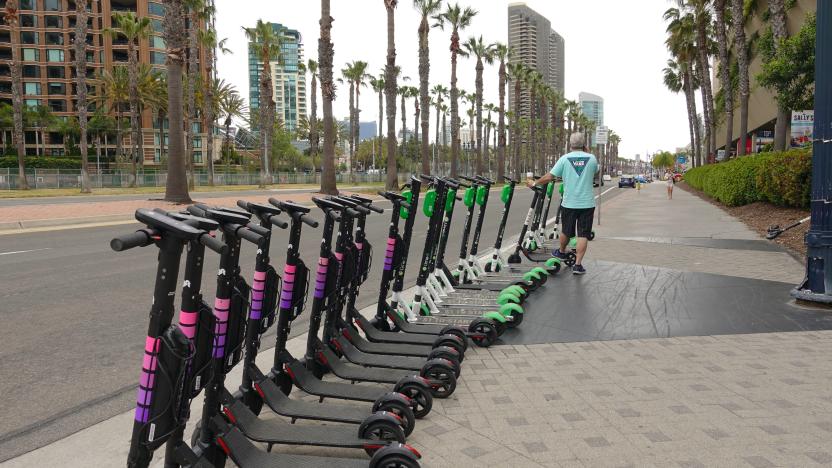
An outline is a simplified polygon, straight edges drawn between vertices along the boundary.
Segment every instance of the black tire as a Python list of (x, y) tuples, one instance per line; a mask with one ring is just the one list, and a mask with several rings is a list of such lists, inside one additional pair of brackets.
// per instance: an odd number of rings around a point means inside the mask
[(458, 354), (449, 353), (448, 351), (443, 349), (438, 348), (431, 351), (431, 352), (427, 359), (429, 360), (434, 359), (444, 359), (450, 362), (455, 375), (458, 378), (461, 372), (461, 367), (460, 362), (458, 359)]
[[(402, 427), (388, 420), (376, 420), (361, 428), (359, 437), (369, 440), (387, 442), (397, 442), (402, 443), (406, 436)], [(375, 450), (368, 449), (367, 452), (371, 457)]]
[(489, 261), (485, 266), (484, 269), (485, 272), (490, 272), (492, 271), (491, 264)]
[(377, 410), (380, 411), (385, 411), (397, 415), (401, 420), (401, 426), (400, 428), (403, 432), (403, 436), (409, 436), (415, 428), (415, 416), (411, 407), (394, 400), (386, 400), (380, 404)]
[(516, 328), (521, 324), (523, 320), (524, 314), (516, 311), (512, 311), (511, 314), (512, 320), (506, 321), (506, 326), (509, 328)]
[(433, 392), (428, 390), (422, 386), (414, 384), (406, 384), (397, 389), (397, 391), (411, 399), (412, 403), (411, 408), (416, 419), (420, 419), (429, 414), (432, 408), (433, 400)]
[(564, 261), (565, 264), (570, 267), (575, 265), (576, 261), (576, 256), (575, 252), (569, 252), (566, 254), (566, 258)]
[(391, 328), (390, 323), (387, 319), (380, 320), (376, 318), (374, 318), (369, 322), (377, 329), (381, 331), (392, 331)]
[(420, 465), (414, 457), (409, 457), (399, 454), (393, 454), (389, 455), (385, 455), (377, 460), (371, 461), (370, 468), (420, 468)]
[(469, 327), (469, 332), (476, 334), (476, 337), (472, 337), (472, 341), (480, 347), (490, 347), (498, 338), (497, 330), (492, 320), (485, 319), (478, 319), (473, 321)]
[(506, 330), (508, 328), (505, 322), (494, 321), (495, 328), (498, 337), (502, 335)]
[(458, 326), (452, 325), (448, 325), (440, 331), (440, 335), (453, 335), (459, 337), (462, 341), (463, 347), (464, 347), (463, 351), (467, 351), (468, 345), (467, 336), (464, 330)]
[(589, 242), (590, 241), (594, 240), (595, 236), (595, 232), (593, 231), (592, 230), (587, 238)]
[(450, 336), (441, 336), (435, 341), (434, 346), (437, 347), (443, 346), (451, 348), (456, 350), (459, 354), (459, 360), (461, 363), (464, 359), (465, 347), (463, 343), (465, 343), (464, 338), (460, 339), (460, 337), (456, 335), (452, 335)]
[(421, 371), (421, 376), (431, 381), (433, 397), (443, 399), (448, 397), (453, 394), (457, 385), (457, 378), (452, 368), (442, 365), (431, 365)]

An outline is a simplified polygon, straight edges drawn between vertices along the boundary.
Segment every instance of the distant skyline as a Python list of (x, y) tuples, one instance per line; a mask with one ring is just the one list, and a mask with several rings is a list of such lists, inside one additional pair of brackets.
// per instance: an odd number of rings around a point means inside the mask
[[(662, 14), (669, 4), (665, 1), (623, 2), (612, 0), (587, 0), (572, 3), (547, 0), (528, 0), (526, 4), (550, 20), (552, 28), (562, 35), (567, 45), (566, 56), (565, 97), (577, 101), (579, 91), (590, 91), (605, 98), (605, 124), (621, 136), (620, 154), (625, 157), (684, 146), (689, 140), (684, 96), (671, 94), (662, 83), (662, 71), (669, 56), (664, 46), (665, 30)], [(218, 75), (237, 87), (242, 96), (248, 97), (247, 43), (241, 27), (254, 25), (258, 19), (280, 23), (301, 33), (306, 61), (311, 57), (317, 60), (317, 43), (319, 32), (320, 2), (304, 2), (241, 0), (216, 0), (218, 37), (228, 39), (227, 45), (234, 53), (218, 57)], [(384, 65), (386, 50), (386, 13), (382, 2), (375, 0), (332, 1), (333, 31), (336, 77), (346, 63), (356, 60), (368, 61), (371, 74), (378, 74)], [(396, 11), (397, 64), (401, 66), (408, 85), (418, 86), (418, 28), (420, 17), (409, 1), (401, 1)], [(469, 28), (461, 33), (462, 40), (481, 34), (486, 42), (507, 42), (508, 0), (473, 0), (459, 2), (480, 11)], [(430, 32), (431, 58), (431, 85), (441, 83), (448, 86), (450, 79), (450, 32), (434, 28)], [(458, 67), (459, 86), (467, 91), (474, 91), (475, 60), (460, 57)], [(484, 76), (485, 102), (498, 103), (497, 64), (486, 66)], [(378, 120), (378, 99), (369, 87), (361, 90), (362, 118)], [(339, 85), (333, 113), (338, 118), (349, 115), (348, 87)], [(413, 99), (407, 103), (407, 127), (413, 129)], [(431, 140), (435, 134), (435, 110), (431, 109)], [(401, 126), (400, 109), (397, 109), (396, 125)], [(318, 93), (318, 115), (321, 116), (321, 99)]]

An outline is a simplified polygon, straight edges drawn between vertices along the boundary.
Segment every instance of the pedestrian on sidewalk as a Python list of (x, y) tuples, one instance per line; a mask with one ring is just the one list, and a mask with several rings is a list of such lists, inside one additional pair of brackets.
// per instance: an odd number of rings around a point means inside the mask
[(564, 191), (562, 202), (562, 227), (559, 239), (559, 248), (554, 249), (551, 255), (562, 260), (566, 258), (566, 250), (570, 239), (577, 235), (577, 242), (576, 261), (572, 268), (573, 274), (582, 275), (587, 273), (581, 262), (587, 251), (588, 239), (591, 234), (595, 209), (595, 200), (593, 183), (594, 177), (599, 171), (599, 166), (595, 156), (587, 152), (583, 133), (576, 133), (571, 135), (569, 143), (571, 152), (561, 157), (554, 166), (549, 173), (537, 180), (528, 179), (526, 185), (530, 188), (540, 185), (546, 185), (556, 177), (563, 178)]
[(667, 189), (667, 196), (668, 200), (672, 200), (673, 190), (675, 184), (675, 180), (673, 176), (673, 173), (672, 175), (668, 169), (665, 174)]

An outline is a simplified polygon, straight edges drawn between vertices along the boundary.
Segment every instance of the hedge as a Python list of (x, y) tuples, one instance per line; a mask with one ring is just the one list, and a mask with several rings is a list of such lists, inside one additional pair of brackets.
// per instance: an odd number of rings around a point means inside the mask
[[(24, 158), (25, 168), (42, 169), (81, 169), (80, 159), (61, 158), (53, 157), (43, 157), (32, 156)], [(17, 156), (4, 156), (0, 158), (0, 168), (18, 168), (18, 163)]]
[(778, 206), (797, 207), (805, 208), (809, 206), (811, 179), (811, 152), (806, 150), (794, 150), (780, 153), (769, 153), (740, 157), (727, 162), (702, 166), (685, 172), (685, 181), (691, 186), (729, 206), (738, 206), (760, 201), (766, 201)]

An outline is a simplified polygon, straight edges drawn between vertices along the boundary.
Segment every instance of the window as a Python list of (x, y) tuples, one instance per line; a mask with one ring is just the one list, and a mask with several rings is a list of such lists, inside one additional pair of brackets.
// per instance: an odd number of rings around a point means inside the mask
[[(157, 131), (154, 135), (154, 145), (159, 146), (160, 146), (160, 137)], [(169, 146), (169, 135), (166, 133), (164, 138), (165, 146)]]
[(148, 13), (152, 15), (161, 16), (165, 16), (165, 9), (163, 5), (159, 3), (153, 2), (148, 2)]
[(41, 74), (40, 71), (40, 67), (36, 65), (24, 65), (22, 71), (22, 76), (25, 78), (40, 78)]
[(31, 31), (20, 31), (20, 40), (22, 44), (38, 44), (38, 33)]
[(47, 69), (47, 77), (51, 79), (61, 79), (65, 78), (65, 71), (64, 67), (48, 66)]
[(47, 62), (64, 62), (64, 51), (59, 49), (47, 49)]
[(162, 21), (161, 21), (157, 19), (151, 19), (151, 26), (154, 32), (160, 32), (158, 33), (164, 32), (164, 27)]
[(17, 3), (19, 4), (19, 9), (22, 10), (34, 10), (34, 4), (35, 4), (34, 0), (21, 0)]
[(41, 100), (37, 99), (25, 99), (24, 102), (25, 106), (32, 108), (37, 107), (41, 105)]
[(48, 28), (62, 28), (62, 17), (58, 16), (48, 15), (44, 17), (45, 26)]
[(4, 30), (6, 31), (0, 31), (0, 43), (9, 43), (11, 42), (11, 38), (10, 34), (8, 30)]
[(201, 148), (202, 146), (202, 138), (200, 137), (194, 137), (193, 140), (193, 148)]
[(66, 112), (67, 108), (66, 104), (66, 100), (62, 99), (59, 100), (51, 99), (48, 102), (48, 106), (52, 112)]
[(151, 63), (160, 65), (165, 64), (166, 55), (165, 53), (155, 52), (151, 51)]
[(11, 93), (12, 89), (11, 82), (1, 81), (0, 82), (0, 93)]
[(47, 32), (45, 35), (47, 45), (64, 45), (64, 35), (61, 33), (51, 32)]
[(48, 95), (66, 95), (66, 86), (64, 83), (60, 83), (50, 82), (48, 85)]
[[(159, 127), (158, 123), (158, 119), (154, 118), (153, 121), (153, 127), (154, 129), (158, 129)], [(165, 129), (169, 129), (169, 122), (167, 118), (165, 118), (163, 124)], [(158, 146), (158, 134), (156, 137), (156, 143)], [(168, 142), (167, 134), (165, 138), (166, 143)]]
[[(161, 162), (161, 154), (160, 156), (161, 151), (159, 148), (155, 148), (154, 162), (159, 163)], [(168, 153), (167, 148), (164, 153), (164, 158), (167, 159), (168, 155)]]
[(60, 0), (43, 0), (44, 8), (47, 11), (60, 11)]
[(192, 131), (194, 134), (201, 133), (201, 124), (198, 122), (194, 122), (192, 125)]
[(31, 48), (22, 48), (23, 55), (23, 61), (39, 61), (39, 50)]
[(193, 153), (193, 161), (196, 163), (202, 163), (202, 152), (200, 151), (196, 151), (194, 152)]
[(40, 83), (35, 83), (25, 82), (23, 87), (25, 95), (41, 95), (41, 87)]
[(150, 46), (151, 48), (162, 49), (166, 49), (166, 45), (163, 38), (160, 36), (156, 36), (154, 35), (150, 37)]
[(37, 27), (37, 20), (36, 16), (32, 15), (25, 15), (21, 14), (19, 17), (20, 27)]

